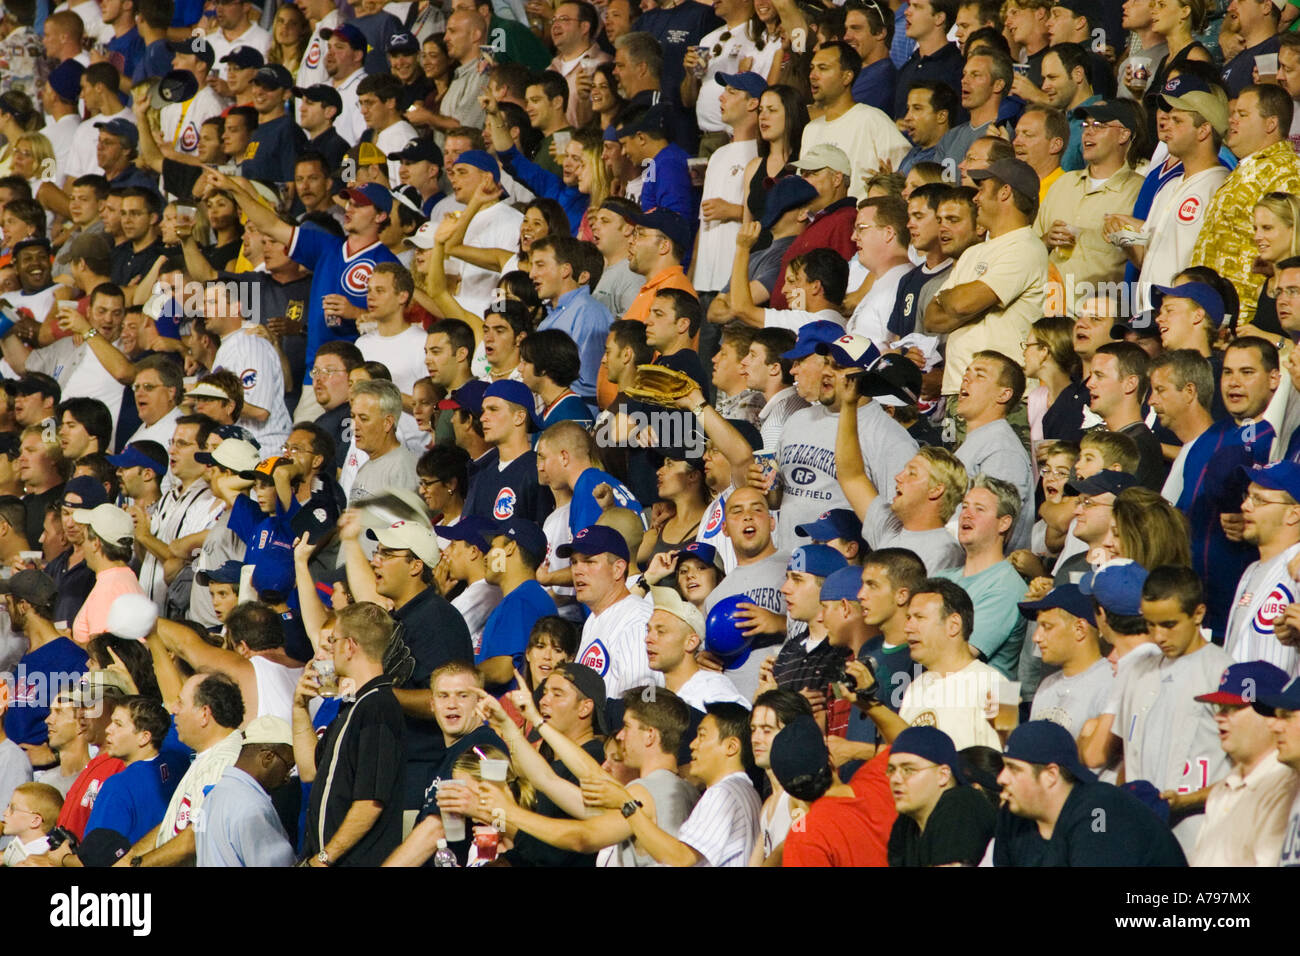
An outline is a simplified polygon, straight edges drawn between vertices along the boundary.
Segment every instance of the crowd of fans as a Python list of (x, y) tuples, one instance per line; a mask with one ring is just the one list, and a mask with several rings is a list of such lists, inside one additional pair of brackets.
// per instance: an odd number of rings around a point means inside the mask
[[(215, 1), (4, 0), (0, 45), (0, 845), (5, 866), (1268, 866), (1300, 864), (1300, 152), (1300, 0), (640, 0)], [(687, 386), (656, 397), (643, 367), (673, 370)]]

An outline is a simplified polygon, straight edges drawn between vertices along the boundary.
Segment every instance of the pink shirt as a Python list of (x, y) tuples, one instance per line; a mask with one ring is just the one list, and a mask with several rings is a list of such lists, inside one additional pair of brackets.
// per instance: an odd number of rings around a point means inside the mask
[(74, 620), (72, 631), (73, 640), (80, 645), (86, 645), (91, 637), (106, 630), (109, 611), (116, 598), (124, 594), (144, 594), (136, 575), (129, 567), (113, 567), (99, 572), (96, 577), (95, 585)]

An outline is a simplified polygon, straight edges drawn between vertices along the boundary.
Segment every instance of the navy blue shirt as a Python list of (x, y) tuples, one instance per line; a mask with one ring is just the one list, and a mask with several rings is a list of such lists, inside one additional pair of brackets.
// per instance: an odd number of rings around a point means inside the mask
[(684, 74), (683, 61), (688, 47), (698, 45), (704, 35), (722, 26), (723, 22), (709, 6), (685, 0), (670, 8), (657, 8), (641, 14), (634, 22), (632, 29), (649, 33), (659, 41), (663, 56), (661, 87), (669, 98), (678, 102)]
[(240, 174), (246, 178), (278, 183), (291, 182), (294, 177), (294, 168), (296, 157), (306, 143), (306, 136), (288, 114), (258, 125), (252, 133), (240, 166)]
[(890, 58), (886, 57), (862, 68), (853, 82), (851, 93), (854, 101), (878, 108), (890, 115), (894, 108), (898, 71)]
[(1279, 36), (1273, 35), (1256, 45), (1244, 50), (1222, 67), (1222, 81), (1229, 99), (1235, 99), (1244, 87), (1254, 84), (1253, 73), (1257, 56), (1279, 53)]
[[(955, 91), (960, 91), (963, 62), (962, 55), (954, 43), (949, 42), (932, 55), (923, 56), (918, 48), (898, 72), (893, 103), (893, 118), (900, 118), (906, 114), (908, 92), (917, 82), (930, 81), (946, 84)], [(955, 127), (967, 121), (965, 111), (959, 109), (959, 116), (950, 118), (950, 126)]]
[(502, 469), (499, 465), (499, 451), (494, 448), (471, 478), (469, 492), (465, 499), (464, 513), (502, 522), (511, 517), (527, 518), (540, 526), (554, 508), (554, 500), (550, 489), (542, 486), (538, 480), (535, 452), (529, 451), (517, 457)]

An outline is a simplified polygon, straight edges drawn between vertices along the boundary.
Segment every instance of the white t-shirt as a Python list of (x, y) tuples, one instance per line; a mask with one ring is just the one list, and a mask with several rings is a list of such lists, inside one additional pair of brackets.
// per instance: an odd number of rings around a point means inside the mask
[(174, 408), (152, 425), (142, 425), (130, 438), (126, 444), (142, 441), (152, 441), (162, 445), (163, 449), (168, 449), (175, 430), (177, 421), (181, 415), (180, 408)]
[(259, 422), (242, 415), (239, 424), (249, 430), (258, 441), (264, 455), (278, 450), (288, 438), (292, 424), (284, 399), (284, 378), (279, 356), (274, 347), (265, 338), (237, 329), (223, 338), (214, 360), (214, 369), (224, 368), (239, 377), (243, 386), (245, 402), (266, 410), (269, 414), (268, 420)]
[(990, 693), (998, 701), (1003, 678), (993, 667), (974, 659), (970, 664), (956, 672), (944, 676), (927, 670), (909, 684), (903, 695), (899, 716), (911, 726), (934, 726), (949, 735), (958, 751), (970, 746), (987, 746), (1000, 750), (1001, 742), (985, 712)]
[(866, 198), (864, 174), (873, 173), (886, 158), (896, 170), (912, 146), (887, 115), (878, 108), (858, 103), (833, 122), (822, 116), (805, 126), (802, 140), (801, 157), (806, 155), (814, 146), (822, 144), (834, 145), (843, 151), (853, 164), (848, 193), (856, 199)]
[[(406, 120), (401, 119), (376, 134), (374, 140), (376, 147), (387, 156), (402, 150), (410, 141), (418, 137), (417, 131)], [(395, 184), (400, 183), (400, 160), (390, 159), (388, 165), (389, 182)]]
[[(720, 291), (730, 279), (735, 253), (735, 242), (741, 225), (739, 221), (724, 222), (719, 220), (705, 221), (701, 216), (693, 282), (698, 291)], [(757, 156), (756, 141), (751, 140), (723, 145), (710, 156), (706, 171), (702, 194), (703, 199), (719, 199), (744, 206), (747, 186), (743, 173), (748, 162)], [(701, 103), (705, 97), (701, 92)]]
[(331, 84), (339, 94), (342, 102), (342, 110), (337, 117), (334, 126), (338, 133), (351, 146), (357, 146), (365, 129), (365, 124), (359, 107), (357, 87), (367, 74), (364, 69), (359, 68), (342, 82), (333, 81)]
[(847, 333), (864, 336), (882, 348), (896, 337), (888, 329), (889, 319), (893, 311), (900, 281), (912, 270), (910, 264), (900, 264), (879, 276), (855, 309), (846, 326)]
[(482, 633), (486, 620), (503, 597), (500, 588), (481, 579), (467, 586), (451, 603), (461, 615), (470, 633), (473, 645), (477, 650), (481, 645)]
[(424, 345), (426, 334), (419, 326), (409, 325), (396, 335), (384, 336), (377, 331), (369, 332), (358, 337), (355, 344), (366, 361), (378, 361), (390, 371), (393, 382), (404, 395), (412, 395), (415, 382), (428, 375), (424, 360)]
[[(481, 248), (495, 248), (511, 251), (518, 251), (519, 228), (524, 215), (503, 202), (498, 202), (476, 214), (467, 228), (463, 245)], [(481, 315), (490, 307), (493, 289), (500, 278), (499, 274), (450, 257), (445, 264), (448, 275), (457, 274), (462, 278), (456, 297), (459, 304), (472, 314)]]
[(265, 57), (269, 52), (272, 37), (270, 33), (257, 24), (250, 23), (244, 32), (232, 39), (228, 39), (221, 28), (214, 29), (206, 35), (206, 39), (214, 54), (214, 67), (219, 70), (219, 75), (225, 78), (227, 65), (222, 63), (222, 58), (237, 47), (245, 46), (257, 49)]
[(590, 615), (584, 625), (577, 657), (578, 662), (593, 669), (605, 679), (607, 698), (619, 697), (625, 690), (650, 684), (663, 687), (663, 675), (650, 669), (645, 643), (647, 624), (654, 609), (652, 598), (630, 594), (599, 614)]
[(739, 693), (732, 681), (724, 674), (708, 670), (700, 669), (677, 691), (678, 696), (695, 710), (704, 711), (706, 705), (713, 703), (736, 703), (750, 709), (750, 701)]
[[(751, 21), (747, 20), (736, 28), (724, 24), (701, 38), (697, 44), (711, 53), (721, 44), (723, 51), (710, 57), (704, 77), (699, 81), (699, 92), (696, 103), (697, 127), (704, 132), (723, 132), (729, 129), (723, 122), (721, 114), (720, 97), (723, 87), (716, 82), (717, 73), (732, 74), (741, 72), (741, 61), (745, 59), (753, 60), (757, 55), (758, 51), (750, 32)], [(722, 38), (725, 33), (727, 37), (725, 43)]]

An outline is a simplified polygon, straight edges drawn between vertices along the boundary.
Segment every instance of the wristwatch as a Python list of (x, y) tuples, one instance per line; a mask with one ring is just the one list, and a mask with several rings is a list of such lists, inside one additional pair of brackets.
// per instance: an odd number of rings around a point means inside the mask
[(692, 414), (698, 418), (704, 409), (708, 407), (708, 401), (703, 401), (691, 409)]
[(622, 805), (621, 812), (624, 818), (630, 818), (638, 809), (643, 807), (643, 803), (639, 800), (631, 799)]
[(93, 338), (99, 335), (98, 331), (92, 328), (83, 334), (83, 340), (88, 341)]
[(323, 849), (317, 854), (316, 859), (319, 864), (326, 867), (330, 866), (331, 861), (329, 855), (325, 849)]

